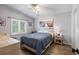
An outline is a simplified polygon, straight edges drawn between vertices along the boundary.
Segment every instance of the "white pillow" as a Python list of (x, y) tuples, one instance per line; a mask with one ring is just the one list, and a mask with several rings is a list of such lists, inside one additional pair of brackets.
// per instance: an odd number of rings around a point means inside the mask
[(38, 31), (36, 32), (43, 33), (49, 33), (49, 31)]

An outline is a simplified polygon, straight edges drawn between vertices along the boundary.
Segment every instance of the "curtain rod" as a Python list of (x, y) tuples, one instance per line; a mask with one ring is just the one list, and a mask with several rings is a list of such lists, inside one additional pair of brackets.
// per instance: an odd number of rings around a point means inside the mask
[(11, 18), (21, 20), (29, 21), (31, 20), (27, 20), (18, 18), (11, 17), (7, 17), (7, 18)]

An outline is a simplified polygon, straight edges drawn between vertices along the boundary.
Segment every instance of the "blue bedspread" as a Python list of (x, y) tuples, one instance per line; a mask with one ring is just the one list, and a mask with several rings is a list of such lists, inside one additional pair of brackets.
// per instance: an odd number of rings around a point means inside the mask
[(32, 48), (36, 49), (37, 53), (37, 54), (41, 54), (41, 53), (45, 48), (49, 42), (53, 41), (52, 36), (51, 34), (45, 33), (34, 33), (30, 34), (25, 34), (25, 35), (21, 37), (21, 44), (25, 44)]

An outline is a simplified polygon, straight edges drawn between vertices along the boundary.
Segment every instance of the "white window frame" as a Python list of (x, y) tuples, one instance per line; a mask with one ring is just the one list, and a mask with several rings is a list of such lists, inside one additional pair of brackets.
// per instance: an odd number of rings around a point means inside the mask
[[(26, 29), (27, 25), (26, 27), (27, 23), (27, 22), (23, 20), (11, 19), (11, 35), (19, 34), (26, 33), (27, 30)], [(12, 29), (13, 31), (12, 24), (13, 26), (13, 21), (18, 21), (18, 32), (17, 33), (13, 33), (13, 32)], [(25, 23), (25, 27), (23, 28), (25, 28), (25, 32), (21, 32), (20, 25), (21, 22), (24, 22)]]
[(25, 23), (25, 27), (23, 28), (25, 28), (25, 32), (21, 32), (21, 31), (20, 27), (21, 29), (20, 25), (19, 28), (20, 33), (25, 33), (26, 31), (26, 26), (27, 28), (26, 24), (27, 22), (23, 20), (21, 20), (20, 19), (19, 26), (22, 21), (23, 22)]

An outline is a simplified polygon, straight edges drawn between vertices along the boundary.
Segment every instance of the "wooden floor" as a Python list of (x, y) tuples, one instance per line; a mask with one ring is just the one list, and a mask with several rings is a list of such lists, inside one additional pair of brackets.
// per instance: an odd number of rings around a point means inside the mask
[[(62, 45), (53, 44), (45, 51), (46, 52), (42, 54), (45, 55), (74, 55), (72, 52), (72, 50), (70, 46), (66, 45), (60, 46)], [(19, 49), (18, 50), (20, 51), (14, 54), (19, 55), (36, 55), (34, 53), (26, 49), (21, 49), (23, 50)]]

